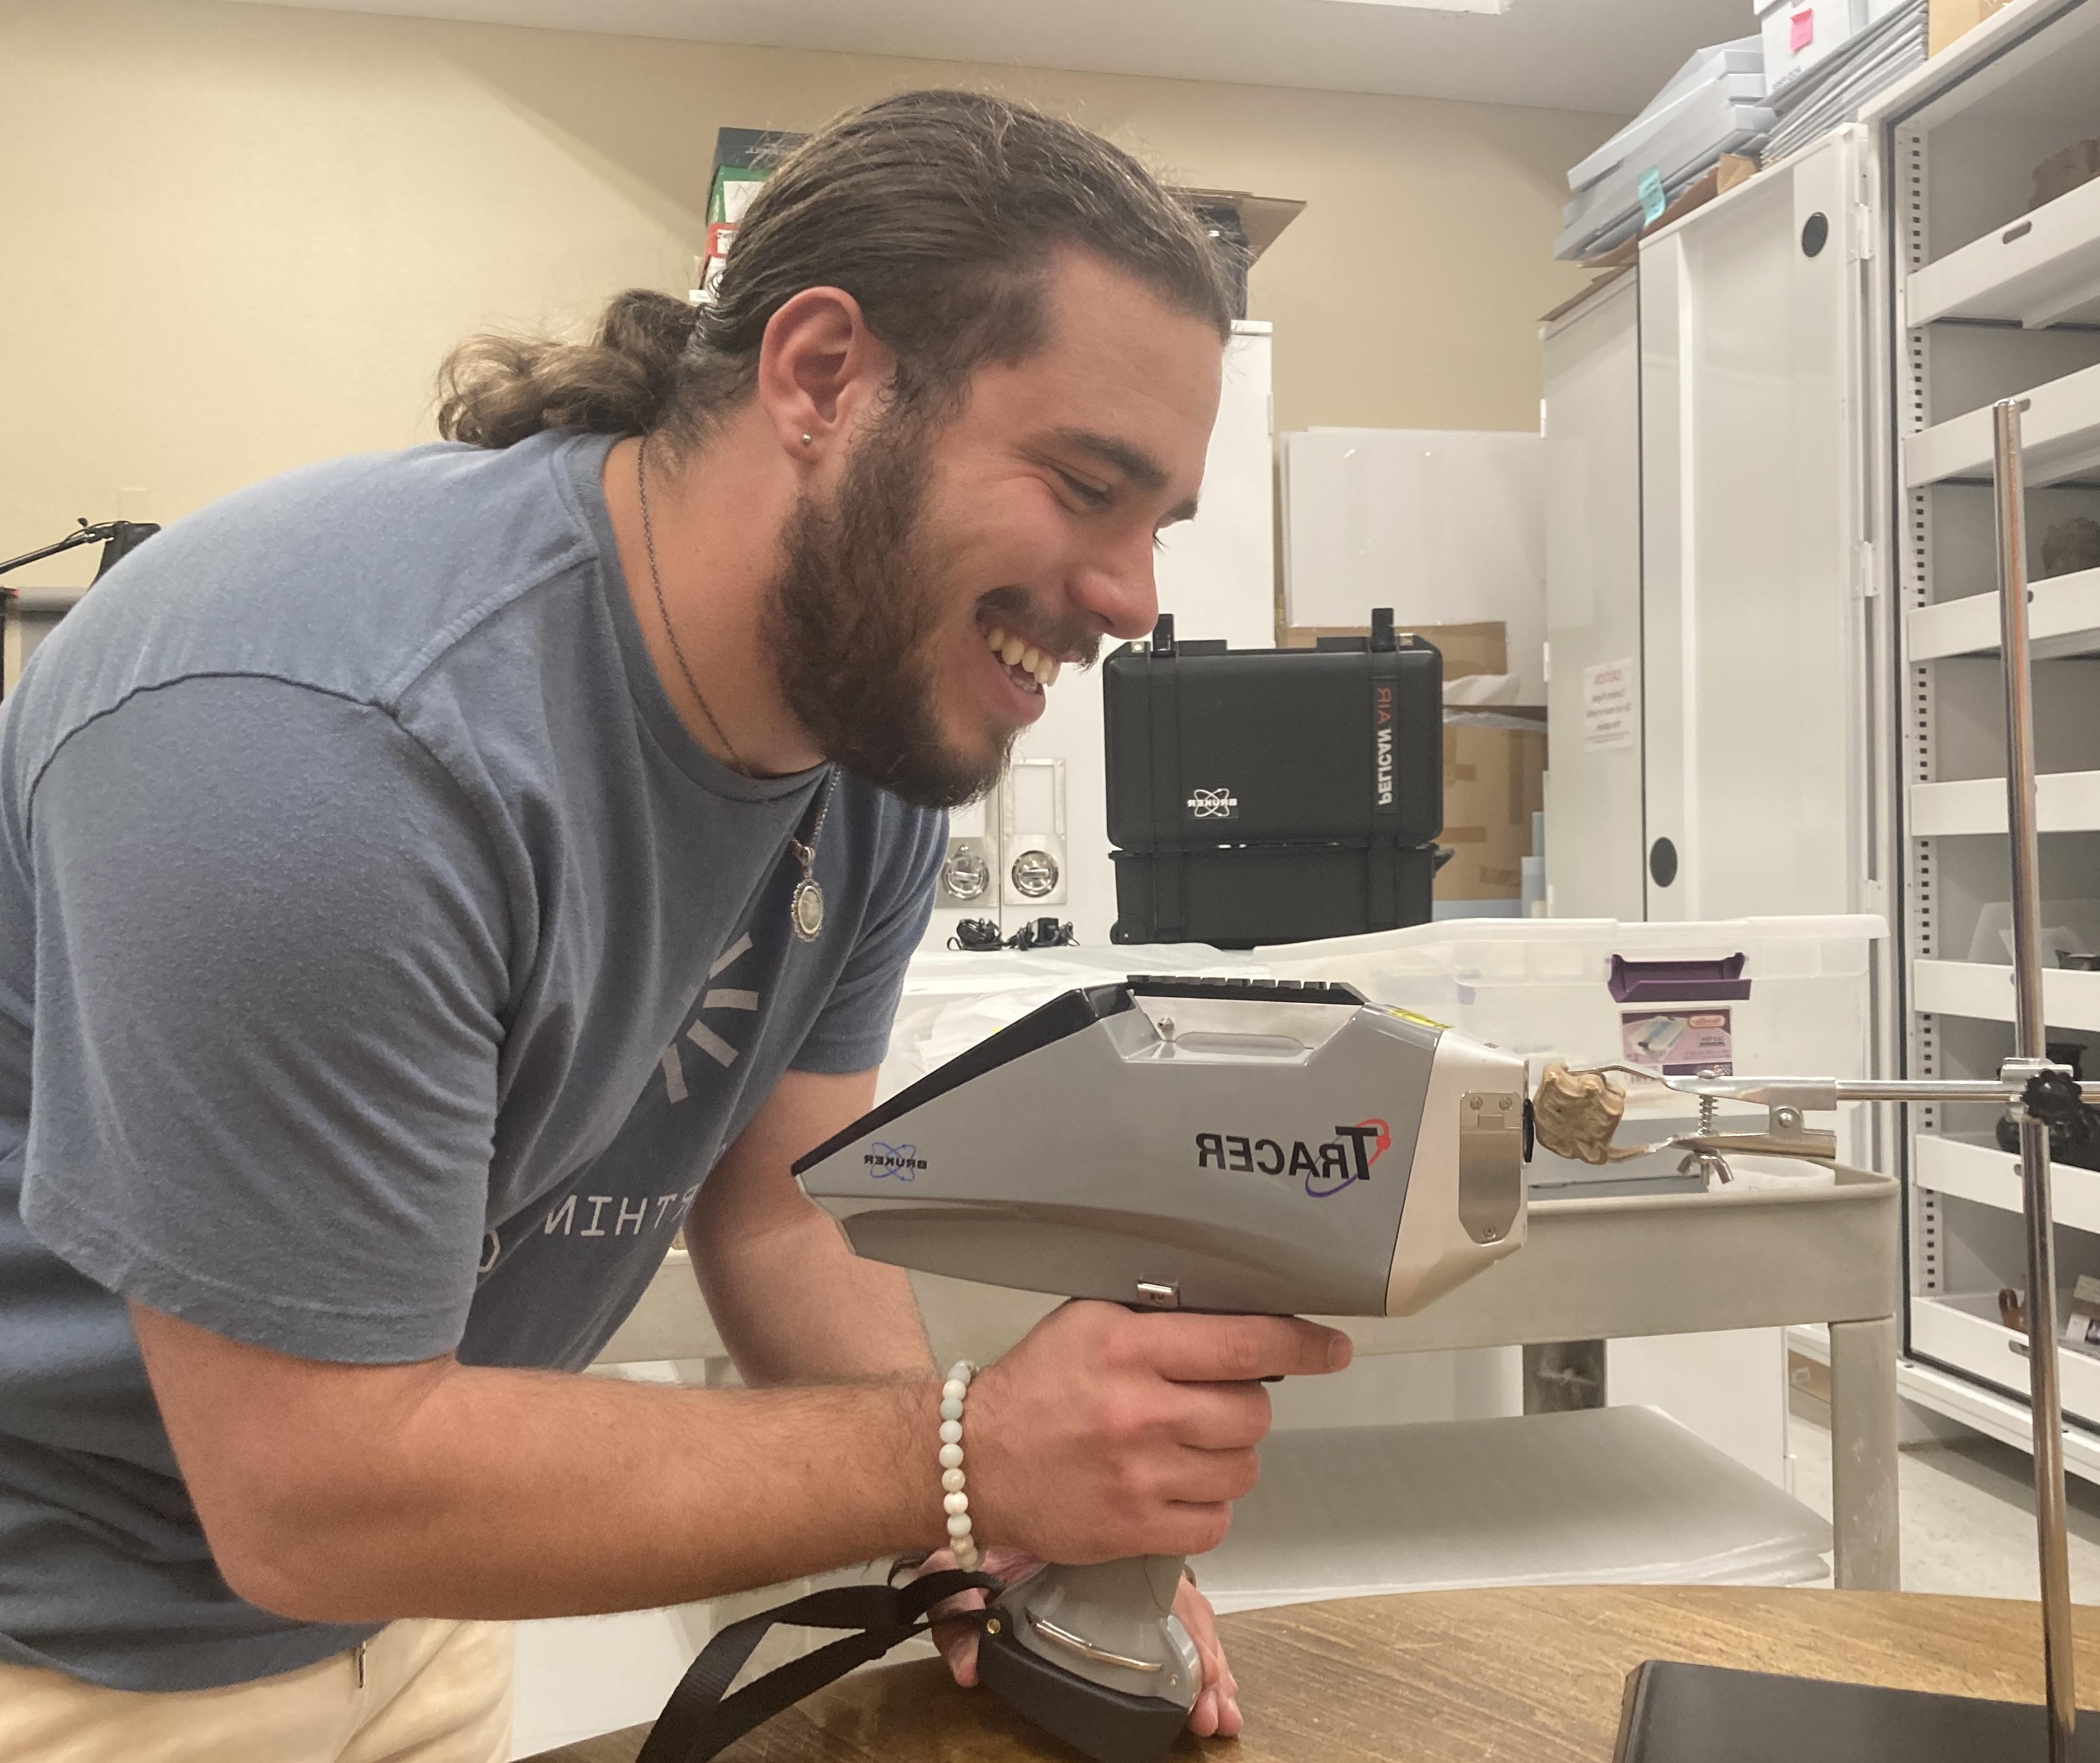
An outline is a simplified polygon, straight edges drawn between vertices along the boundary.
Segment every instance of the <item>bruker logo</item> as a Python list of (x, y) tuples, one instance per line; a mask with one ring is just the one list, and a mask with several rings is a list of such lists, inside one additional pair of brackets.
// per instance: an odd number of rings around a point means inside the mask
[(1195, 1135), (1198, 1167), (1303, 1178), (1305, 1193), (1312, 1198), (1329, 1198), (1356, 1182), (1369, 1180), (1371, 1168), (1392, 1144), (1390, 1129), (1386, 1121), (1374, 1119), (1352, 1125), (1335, 1125), (1334, 1139), (1321, 1142), (1200, 1132)]
[(863, 1163), (871, 1178), (879, 1179), (893, 1177), (902, 1182), (911, 1182), (917, 1173), (929, 1168), (926, 1160), (918, 1156), (915, 1144), (891, 1145), (876, 1141), (864, 1154)]

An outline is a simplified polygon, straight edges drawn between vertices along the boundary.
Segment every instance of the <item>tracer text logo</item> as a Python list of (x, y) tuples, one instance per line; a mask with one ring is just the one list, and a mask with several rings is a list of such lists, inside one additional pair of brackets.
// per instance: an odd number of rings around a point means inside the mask
[(1335, 1125), (1332, 1140), (1312, 1141), (1203, 1132), (1194, 1135), (1198, 1167), (1303, 1178), (1305, 1192), (1312, 1198), (1327, 1198), (1357, 1182), (1369, 1180), (1370, 1168), (1391, 1145), (1391, 1132), (1386, 1121), (1373, 1119), (1353, 1125)]

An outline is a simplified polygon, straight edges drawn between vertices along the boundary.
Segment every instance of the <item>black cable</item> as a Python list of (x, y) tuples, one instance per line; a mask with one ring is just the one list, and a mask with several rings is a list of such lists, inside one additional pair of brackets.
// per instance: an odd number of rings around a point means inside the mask
[(1046, 916), (1026, 923), (1010, 937), (1002, 940), (999, 926), (990, 919), (967, 919), (960, 921), (948, 941), (949, 949), (960, 951), (986, 952), (1004, 949), (1022, 950), (1045, 948), (1075, 946), (1079, 944), (1071, 923)]
[(97, 573), (97, 580), (116, 560), (161, 528), (154, 523), (116, 521), (90, 526), (83, 518), (78, 518), (77, 530), (57, 542), (0, 562), (0, 575), (85, 544), (99, 543), (108, 546)]

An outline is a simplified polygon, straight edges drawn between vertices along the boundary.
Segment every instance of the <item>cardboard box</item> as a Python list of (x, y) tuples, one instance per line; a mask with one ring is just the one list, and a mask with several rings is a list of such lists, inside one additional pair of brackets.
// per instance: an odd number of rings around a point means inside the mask
[[(1531, 854), (1532, 813), (1542, 808), (1546, 740), (1544, 722), (1494, 711), (1447, 711), (1443, 734), (1444, 827), (1437, 842), (1454, 853), (1435, 876), (1434, 898), (1445, 900), (1498, 900), (1521, 898), (1523, 858)], [(1435, 645), (1443, 655), (1445, 679), (1507, 672), (1506, 626), (1501, 620), (1417, 627), (1410, 632)], [(1368, 627), (1286, 628), (1283, 647), (1310, 648), (1320, 637), (1368, 637)]]
[(2100, 139), (2087, 139), (2071, 143), (2036, 167), (2033, 174), (2033, 192), (2029, 209), (2038, 208), (2100, 176)]
[(1930, 0), (1929, 15), (1928, 55), (1935, 55), (2007, 4), (2010, 0)]
[[(1438, 648), (1442, 658), (1442, 674), (1445, 680), (1480, 674), (1500, 675), (1508, 672), (1506, 625), (1500, 620), (1418, 627), (1396, 633), (1416, 635)], [(1369, 637), (1369, 627), (1291, 627), (1283, 631), (1283, 648), (1314, 648), (1321, 637)]]
[(1520, 726), (1521, 719), (1489, 714), (1460, 713), (1447, 716), (1444, 733), (1444, 828), (1437, 842), (1455, 853), (1436, 874), (1433, 893), (1437, 900), (1505, 900), (1522, 897), (1522, 860), (1531, 853), (1532, 814), (1543, 807), (1543, 780), (1546, 761), (1546, 735), (1544, 725)]

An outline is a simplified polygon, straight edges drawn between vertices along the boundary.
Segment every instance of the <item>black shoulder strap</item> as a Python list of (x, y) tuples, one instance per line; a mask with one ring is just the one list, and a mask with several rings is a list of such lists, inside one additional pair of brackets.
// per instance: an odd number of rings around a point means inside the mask
[[(712, 1637), (687, 1670), (655, 1722), (636, 1763), (706, 1763), (730, 1743), (787, 1708), (930, 1626), (924, 1619), (934, 1606), (968, 1589), (998, 1593), (1002, 1582), (986, 1574), (949, 1570), (925, 1575), (900, 1586), (861, 1585), (826, 1589), (735, 1622)], [(725, 1692), (767, 1632), (779, 1624), (858, 1631), (768, 1673), (725, 1699)]]

